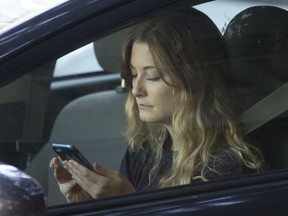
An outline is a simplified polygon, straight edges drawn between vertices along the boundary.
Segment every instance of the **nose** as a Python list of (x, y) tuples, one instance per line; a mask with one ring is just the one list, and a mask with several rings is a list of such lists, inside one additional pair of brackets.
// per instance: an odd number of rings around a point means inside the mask
[(146, 92), (145, 87), (145, 85), (142, 79), (138, 77), (136, 78), (134, 78), (132, 82), (132, 94), (136, 97), (140, 97), (145, 96)]

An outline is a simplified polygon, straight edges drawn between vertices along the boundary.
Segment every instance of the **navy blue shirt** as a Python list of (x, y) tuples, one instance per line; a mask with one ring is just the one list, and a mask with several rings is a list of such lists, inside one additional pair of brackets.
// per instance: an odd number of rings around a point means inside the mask
[[(170, 169), (172, 164), (173, 155), (173, 151), (167, 150), (163, 150), (163, 154), (159, 170), (149, 185), (149, 173), (153, 166), (153, 158), (151, 161), (151, 153), (142, 149), (136, 152), (127, 150), (122, 160), (120, 168), (120, 172), (129, 179), (137, 191), (144, 191), (146, 190), (157, 189), (159, 181)], [(240, 175), (251, 171), (244, 167), (242, 163), (235, 157), (231, 157), (233, 156), (226, 154), (223, 155), (211, 157), (209, 161), (209, 165), (214, 171), (207, 169), (204, 172), (205, 177), (209, 180), (232, 176)], [(200, 173), (196, 174), (200, 176)]]

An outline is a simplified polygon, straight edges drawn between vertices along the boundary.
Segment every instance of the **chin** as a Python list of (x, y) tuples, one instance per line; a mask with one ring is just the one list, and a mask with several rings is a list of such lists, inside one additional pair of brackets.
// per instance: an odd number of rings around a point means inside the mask
[(159, 121), (154, 120), (156, 119), (145, 117), (140, 117), (140, 118), (143, 122), (152, 123), (156, 123)]
[(159, 119), (147, 118), (141, 118), (140, 116), (140, 118), (143, 122), (150, 123), (157, 123), (161, 124), (164, 122), (160, 120)]

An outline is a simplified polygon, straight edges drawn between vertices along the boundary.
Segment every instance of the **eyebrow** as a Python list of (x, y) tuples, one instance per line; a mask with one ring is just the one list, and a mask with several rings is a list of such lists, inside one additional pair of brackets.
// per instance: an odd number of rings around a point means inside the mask
[[(146, 66), (142, 68), (144, 69), (142, 70), (146, 71), (150, 69), (158, 69), (154, 66)], [(133, 69), (135, 69), (132, 64), (129, 64), (129, 66)]]

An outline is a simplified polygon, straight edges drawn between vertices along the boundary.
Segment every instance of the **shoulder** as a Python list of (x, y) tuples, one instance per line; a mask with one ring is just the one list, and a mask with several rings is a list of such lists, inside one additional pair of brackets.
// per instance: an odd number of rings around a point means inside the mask
[(230, 152), (226, 152), (224, 153), (211, 156), (210, 156), (208, 165), (209, 166), (204, 169), (204, 175), (208, 180), (213, 179), (215, 179), (223, 177), (230, 177), (244, 174), (249, 172), (248, 169), (241, 161), (236, 155)]

